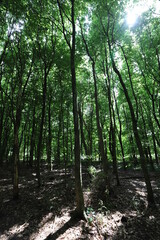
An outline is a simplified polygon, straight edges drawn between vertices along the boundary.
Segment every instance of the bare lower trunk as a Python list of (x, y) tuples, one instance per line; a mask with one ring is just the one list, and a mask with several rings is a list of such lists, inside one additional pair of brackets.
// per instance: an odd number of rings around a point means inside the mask
[(35, 144), (35, 107), (34, 105), (33, 116), (32, 131), (31, 137), (30, 148), (30, 153), (29, 166), (32, 167), (33, 165), (33, 156)]
[(14, 125), (14, 151), (13, 156), (14, 162), (13, 177), (13, 199), (18, 199), (19, 195), (18, 181), (19, 181), (18, 169), (19, 157), (19, 144), (18, 137), (19, 127), (19, 123), (15, 122)]
[(154, 199), (153, 192), (152, 188), (148, 171), (142, 145), (139, 135), (137, 127), (137, 123), (134, 111), (131, 100), (130, 99), (127, 89), (124, 83), (121, 75), (115, 64), (112, 54), (110, 43), (108, 40), (110, 54), (113, 68), (114, 71), (117, 75), (119, 79), (125, 95), (126, 99), (128, 103), (129, 108), (132, 120), (132, 125), (135, 138), (138, 150), (139, 150), (140, 158), (141, 162), (141, 166), (144, 176), (147, 189), (147, 195), (148, 193), (147, 199), (148, 197), (148, 203), (154, 205)]
[(83, 115), (82, 114), (84, 113), (82, 113), (80, 105), (79, 106), (79, 112), (78, 110), (79, 114), (80, 124), (81, 136), (81, 140), (84, 147), (86, 157), (87, 155), (88, 157), (88, 149), (85, 139), (83, 127)]
[(48, 116), (48, 143), (47, 150), (47, 154), (48, 168), (50, 172), (51, 170), (51, 150), (52, 152), (51, 143), (52, 139), (51, 128), (51, 100), (49, 100)]
[[(107, 31), (103, 28), (107, 38), (110, 56), (112, 64), (113, 69), (115, 73), (118, 77), (121, 85), (123, 89), (125, 95), (129, 108), (131, 116), (132, 121), (132, 125), (136, 143), (138, 148), (141, 162), (141, 166), (144, 176), (147, 189), (148, 199), (148, 203), (154, 205), (154, 199), (153, 192), (152, 188), (148, 171), (142, 145), (138, 131), (137, 125), (137, 121), (136, 117), (131, 100), (129, 96), (129, 94), (125, 84), (119, 71), (117, 67), (116, 66), (112, 52), (110, 38), (109, 33), (110, 21), (110, 17), (108, 14), (108, 22)], [(113, 38), (113, 31), (112, 33), (112, 40)], [(104, 28), (103, 24), (102, 25)]]
[(36, 174), (38, 182), (38, 186), (40, 187), (41, 186), (41, 182), (40, 167), (41, 154), (42, 148), (42, 143), (43, 129), (45, 114), (46, 99), (47, 83), (47, 78), (46, 67), (45, 69), (45, 73), (43, 87), (43, 97), (42, 112), (41, 119), (40, 128), (39, 137), (37, 149), (37, 169)]
[(72, 21), (72, 38), (71, 57), (71, 68), (72, 84), (73, 104), (73, 110), (74, 124), (74, 128), (75, 146), (74, 150), (75, 158), (75, 183), (76, 203), (76, 211), (79, 216), (83, 218), (84, 216), (84, 201), (82, 187), (82, 176), (81, 171), (80, 152), (80, 145), (79, 132), (78, 115), (77, 96), (76, 80), (75, 63), (75, 37), (76, 33), (75, 28), (74, 6), (74, 0), (72, 0), (72, 15), (71, 13)]
[(13, 197), (14, 199), (18, 199), (19, 195), (18, 180), (20, 179), (18, 179), (19, 177), (18, 172), (19, 156), (19, 138), (18, 133), (19, 135), (19, 130), (21, 118), (21, 102), (17, 107), (15, 120), (14, 121), (14, 148), (13, 152), (14, 164), (13, 187)]

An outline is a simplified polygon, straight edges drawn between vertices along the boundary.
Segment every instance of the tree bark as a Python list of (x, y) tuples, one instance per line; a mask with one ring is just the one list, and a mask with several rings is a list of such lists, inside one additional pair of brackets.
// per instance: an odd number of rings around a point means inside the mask
[(77, 96), (76, 78), (75, 65), (75, 38), (76, 34), (75, 27), (75, 11), (74, 7), (75, 5), (75, 1), (73, 0), (71, 0), (72, 5), (71, 8), (72, 31), (72, 37), (71, 58), (71, 67), (72, 85), (73, 105), (74, 128), (75, 146), (74, 150), (75, 160), (75, 181), (76, 201), (76, 211), (79, 216), (83, 218), (84, 216), (84, 201), (82, 187), (82, 177), (81, 170), (80, 151), (80, 145), (79, 130), (78, 115)]
[(108, 175), (108, 162), (107, 155), (105, 153), (105, 148), (103, 139), (103, 135), (102, 128), (100, 122), (99, 110), (98, 95), (97, 84), (97, 80), (95, 68), (95, 61), (91, 55), (86, 41), (84, 37), (83, 30), (82, 32), (82, 27), (80, 24), (81, 29), (81, 33), (82, 37), (86, 50), (87, 54), (90, 59), (92, 63), (92, 72), (94, 83), (94, 95), (96, 110), (96, 119), (98, 135), (99, 143), (99, 147), (100, 155), (103, 167), (104, 174), (106, 175), (106, 182), (108, 186), (109, 192), (110, 190), (110, 183)]
[[(152, 170), (156, 170), (154, 168), (154, 166), (152, 158), (150, 151), (149, 142), (148, 136), (146, 130), (146, 122), (144, 117), (143, 108), (142, 110), (142, 105), (140, 105), (142, 119), (143, 125), (143, 136), (145, 140), (145, 143), (143, 144), (147, 145), (146, 148), (146, 154), (147, 152), (146, 156), (146, 160), (147, 158), (150, 163)], [(145, 149), (145, 146), (144, 147)]]
[(129, 108), (132, 120), (132, 125), (135, 138), (137, 146), (139, 151), (141, 164), (142, 169), (144, 176), (147, 189), (147, 194), (148, 204), (154, 205), (155, 204), (154, 199), (153, 192), (150, 180), (150, 178), (147, 167), (144, 153), (142, 145), (138, 131), (137, 126), (137, 122), (133, 107), (131, 100), (129, 96), (128, 91), (123, 80), (121, 75), (117, 67), (116, 66), (112, 53), (110, 41), (109, 37), (107, 34), (109, 50), (112, 64), (114, 72), (115, 72), (118, 77), (124, 92)]
[(120, 116), (118, 107), (116, 97), (115, 99), (115, 94), (114, 96), (116, 109), (119, 123), (119, 126), (120, 128), (118, 136), (120, 144), (122, 156), (123, 162), (123, 169), (126, 170), (126, 163), (125, 158), (123, 145), (122, 138), (122, 125)]
[(36, 174), (38, 182), (38, 186), (40, 187), (41, 186), (41, 182), (40, 167), (41, 154), (42, 148), (42, 142), (43, 130), (45, 115), (46, 101), (47, 85), (47, 67), (45, 66), (44, 76), (43, 89), (43, 94), (42, 107), (41, 120), (39, 134), (39, 138), (37, 148), (37, 165)]
[(52, 139), (51, 126), (51, 99), (49, 99), (48, 114), (48, 141), (47, 152), (47, 156), (48, 168), (50, 172), (51, 170), (51, 154), (52, 150), (51, 143)]
[(0, 112), (0, 165), (4, 164), (3, 163), (2, 152), (2, 138), (3, 126), (4, 112), (5, 109), (4, 106)]
[(78, 110), (79, 114), (80, 124), (81, 136), (81, 140), (84, 147), (86, 157), (87, 155), (88, 157), (88, 149), (85, 139), (83, 128), (83, 117), (80, 105), (79, 103), (79, 112)]
[(32, 167), (33, 165), (33, 156), (35, 144), (35, 114), (36, 110), (35, 105), (33, 111), (33, 115), (32, 130), (31, 138), (30, 147), (30, 153), (29, 166)]
[(14, 146), (13, 157), (14, 161), (13, 182), (13, 199), (17, 200), (19, 196), (19, 190), (18, 186), (19, 178), (18, 170), (19, 158), (19, 136), (18, 138), (20, 124), (21, 118), (21, 106), (17, 106), (16, 115), (16, 117), (14, 123)]

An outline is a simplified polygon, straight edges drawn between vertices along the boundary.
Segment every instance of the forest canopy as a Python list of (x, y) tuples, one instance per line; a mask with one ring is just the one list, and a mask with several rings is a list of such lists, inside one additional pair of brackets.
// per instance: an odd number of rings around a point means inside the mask
[(160, 4), (159, 0), (151, 1), (88, 0), (84, 1), (68, 0), (28, 0), (1, 0), (0, 5), (0, 165), (9, 165), (13, 172), (13, 197), (18, 199), (19, 191), (19, 165), (23, 163), (30, 167), (35, 167), (39, 187), (41, 183), (41, 162), (46, 163), (49, 170), (53, 169), (54, 165), (75, 166), (75, 191), (77, 207), (77, 212), (82, 216), (84, 212), (84, 203), (82, 185), (81, 164), (89, 166), (100, 162), (108, 190), (112, 191), (109, 177), (111, 172), (115, 174), (118, 186), (119, 182), (118, 168), (126, 169), (130, 167), (141, 167), (144, 175), (147, 191), (149, 204), (155, 204), (148, 169), (154, 170), (159, 165), (160, 145)]

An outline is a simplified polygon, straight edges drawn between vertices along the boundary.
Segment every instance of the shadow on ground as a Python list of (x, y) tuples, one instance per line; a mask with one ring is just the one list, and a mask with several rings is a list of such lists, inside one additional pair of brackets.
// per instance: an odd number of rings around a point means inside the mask
[[(30, 169), (25, 168), (20, 171), (20, 198), (17, 202), (12, 200), (12, 180), (10, 171), (1, 170), (0, 175), (0, 189), (1, 193), (0, 198), (0, 240), (16, 240), (21, 239), (26, 240), (73, 239), (111, 239), (115, 240), (122, 239), (130, 239), (135, 240), (151, 239), (156, 240), (160, 239), (160, 215), (158, 210), (147, 210), (146, 191), (144, 180), (140, 171), (134, 172), (120, 172), (120, 176), (121, 186), (117, 187), (114, 177), (112, 183), (115, 195), (109, 196), (107, 192), (103, 193), (101, 189), (94, 189), (94, 185), (90, 181), (87, 171), (83, 173), (84, 187), (84, 194), (86, 206), (86, 210), (88, 217), (88, 223), (70, 218), (70, 212), (75, 208), (74, 201), (74, 179), (69, 168), (65, 173), (64, 169), (56, 169), (48, 173), (45, 169), (42, 174), (42, 187), (38, 189), (35, 175), (35, 171)], [(160, 207), (160, 185), (159, 176), (152, 175), (152, 185), (154, 190), (157, 207)]]
[[(69, 219), (69, 211), (74, 209), (74, 190), (71, 183), (69, 184), (70, 181), (73, 181), (70, 176), (71, 175), (66, 175), (66, 182), (64, 179), (64, 175), (63, 171), (58, 171), (56, 170), (49, 173), (45, 171), (42, 175), (42, 181), (43, 183), (41, 188), (38, 189), (34, 170), (29, 169), (25, 169), (24, 174), (21, 170), (21, 175), (19, 180), (20, 194), (20, 198), (16, 201), (12, 200), (12, 182), (11, 173), (5, 169), (5, 177), (1, 169), (0, 189), (1, 193), (0, 198), (0, 239), (36, 239), (36, 236), (46, 224), (46, 234), (50, 234), (48, 228), (52, 231), (52, 227), (55, 223), (55, 218), (57, 219), (64, 215), (68, 216), (64, 220)], [(47, 226), (48, 222), (49, 226)]]

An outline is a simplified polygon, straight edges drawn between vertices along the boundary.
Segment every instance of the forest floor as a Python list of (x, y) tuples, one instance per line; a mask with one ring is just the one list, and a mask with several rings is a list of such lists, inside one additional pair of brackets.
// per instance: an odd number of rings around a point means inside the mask
[(84, 195), (88, 222), (71, 218), (70, 213), (75, 209), (74, 184), (74, 178), (71, 173), (71, 169), (67, 169), (66, 174), (63, 168), (55, 168), (50, 173), (44, 168), (42, 175), (42, 187), (38, 188), (34, 169), (22, 168), (20, 171), (19, 185), (20, 189), (20, 197), (18, 201), (12, 200), (12, 183), (11, 172), (5, 168), (0, 170), (0, 240), (50, 240), (54, 239), (63, 240), (61, 239), (70, 240), (83, 239), (100, 240), (104, 239), (113, 240), (129, 239), (134, 240), (160, 240), (160, 173), (151, 172), (151, 180), (154, 191), (157, 209), (147, 209), (146, 190), (144, 180), (141, 171), (134, 170), (120, 171), (119, 172), (121, 186), (116, 186), (115, 178), (111, 179), (114, 190), (114, 194), (110, 196), (106, 192), (102, 193), (99, 181), (95, 176), (95, 181), (91, 181), (86, 169), (83, 174), (84, 188)]

